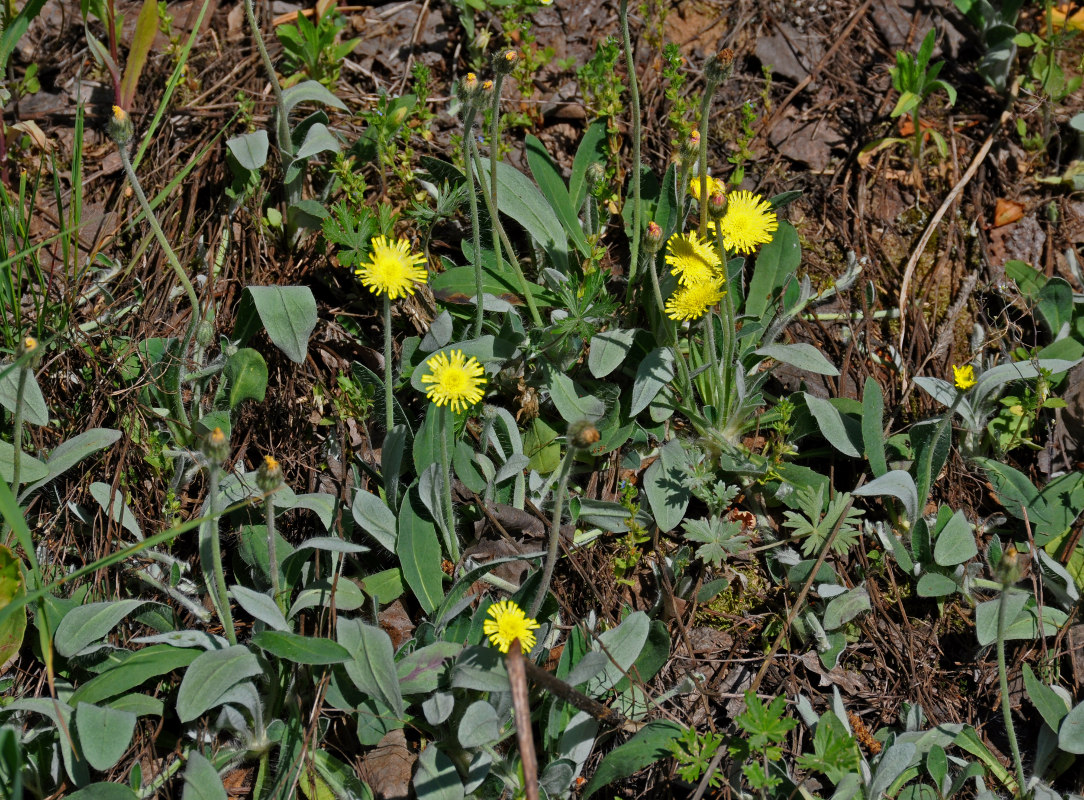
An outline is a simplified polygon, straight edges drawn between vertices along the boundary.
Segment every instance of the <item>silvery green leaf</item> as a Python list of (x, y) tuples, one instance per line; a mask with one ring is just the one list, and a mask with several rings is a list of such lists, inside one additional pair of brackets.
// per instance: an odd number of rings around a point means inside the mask
[(768, 358), (772, 358), (781, 362), (815, 374), (830, 376), (839, 376), (839, 371), (824, 355), (820, 350), (807, 343), (795, 344), (774, 344), (759, 348), (753, 353)]
[(230, 593), (242, 609), (251, 616), (267, 625), (274, 630), (287, 631), (291, 628), (275, 601), (265, 593), (256, 591), (242, 585), (235, 585), (230, 587)]
[(501, 725), (497, 713), (489, 702), (478, 700), (467, 707), (460, 721), (458, 729), (458, 739), (461, 746), (468, 749), (496, 743), (500, 739)]
[(912, 476), (908, 472), (901, 470), (893, 470), (853, 490), (852, 494), (856, 496), (878, 496), (887, 495), (895, 497), (902, 502), (908, 518), (912, 523), (917, 519), (918, 509), (918, 493)]
[(634, 380), (628, 416), (633, 417), (649, 406), (663, 387), (673, 380), (675, 373), (673, 351), (668, 347), (662, 347), (652, 350), (639, 364)]

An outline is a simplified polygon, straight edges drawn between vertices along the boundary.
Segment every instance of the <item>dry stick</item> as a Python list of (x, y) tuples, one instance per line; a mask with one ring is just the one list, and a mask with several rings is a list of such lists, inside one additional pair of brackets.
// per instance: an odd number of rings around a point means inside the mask
[[(911, 255), (905, 268), (900, 290), (898, 306), (900, 314), (900, 335), (897, 349), (902, 356), (907, 327), (906, 322), (905, 308), (911, 281), (919, 260), (935, 230), (948, 210), (968, 183), (972, 180), (991, 149), (995, 136), (1010, 117), (1012, 107), (1018, 93), (1019, 82), (1015, 81), (1011, 89), (1005, 107), (998, 120), (975, 156), (965, 173), (952, 189), (930, 220), (923, 234)], [(905, 389), (910, 385), (906, 372), (906, 364), (903, 364), (901, 371), (902, 382)]]
[[(800, 609), (836, 538), (839, 531), (853, 504), (853, 496), (848, 501), (825, 542), (818, 558), (795, 601), (783, 626), (765, 657), (759, 670), (750, 686), (746, 691), (757, 692), (763, 679)], [(701, 800), (708, 787), (711, 777), (719, 765), (726, 751), (725, 748), (719, 750), (713, 758), (704, 774), (691, 800)], [(865, 481), (865, 476), (859, 482), (860, 487)]]
[(523, 766), (524, 789), (527, 800), (539, 800), (538, 779), (538, 766), (531, 728), (531, 719), (526, 678), (525, 660), (523, 656), (520, 640), (516, 637), (510, 645), (506, 660), (506, 666), (510, 682), (521, 762)]
[(528, 659), (523, 659), (522, 663), (527, 676), (541, 688), (578, 709), (585, 712), (606, 725), (629, 732), (636, 732), (642, 728), (644, 724), (631, 721), (619, 713), (577, 690), (566, 682), (558, 678)]
[(872, 0), (865, 0), (861, 7), (855, 10), (847, 24), (835, 42), (807, 75), (784, 99), (776, 108), (772, 115), (761, 124), (760, 129), (761, 134), (770, 129), (778, 120), (783, 112), (790, 104), (798, 94), (805, 90), (828, 61), (833, 57), (835, 53), (845, 42), (854, 28), (872, 4)]

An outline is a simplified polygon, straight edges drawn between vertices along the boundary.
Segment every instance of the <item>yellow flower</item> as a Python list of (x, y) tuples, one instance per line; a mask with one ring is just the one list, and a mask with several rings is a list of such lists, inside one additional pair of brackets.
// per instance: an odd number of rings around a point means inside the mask
[(450, 403), (453, 410), (458, 413), (477, 403), (483, 398), (486, 381), (482, 365), (472, 356), (468, 359), (461, 350), (452, 350), (445, 353), (440, 353), (426, 361), (430, 372), (421, 378), (422, 384), (429, 384), (425, 391), (428, 398), (439, 407)]
[(507, 653), (513, 641), (519, 639), (523, 651), (529, 654), (536, 642), (536, 637), (533, 631), (539, 627), (537, 621), (527, 617), (517, 604), (509, 600), (503, 600), (490, 606), (486, 614), (493, 618), (485, 620), (483, 627), (484, 634), (488, 636), (491, 643), (503, 653)]
[(118, 105), (113, 105), (112, 108), (113, 117), (117, 122), (122, 123), (126, 121), (128, 116), (126, 111)]
[(974, 369), (971, 365), (966, 365), (962, 367), (952, 365), (955, 387), (960, 391), (966, 391), (976, 385), (977, 382), (975, 378)]
[[(717, 223), (722, 234), (724, 246), (731, 251), (748, 254), (754, 252), (757, 246), (770, 242), (778, 226), (777, 217), (769, 203), (760, 196), (747, 191), (732, 192), (728, 197), (726, 215)], [(715, 229), (713, 224), (708, 226)]]
[[(725, 184), (709, 175), (707, 177), (707, 193), (709, 197), (713, 194), (718, 193), (725, 194)], [(694, 175), (690, 177), (690, 191), (699, 203), (701, 198), (700, 191), (701, 184), (699, 175)], [(699, 142), (699, 135), (697, 131), (696, 141)]]
[(665, 310), (668, 317), (675, 321), (696, 319), (703, 315), (707, 310), (717, 304), (727, 292), (723, 286), (723, 280), (719, 277), (714, 277), (703, 281), (680, 287), (674, 292), (666, 303)]
[(694, 231), (684, 235), (675, 233), (667, 243), (666, 263), (671, 266), (671, 271), (684, 286), (705, 281), (715, 277), (716, 269), (721, 266), (721, 261), (714, 248), (706, 241), (700, 240)]
[(355, 271), (362, 284), (375, 294), (385, 294), (392, 300), (414, 293), (416, 285), (427, 282), (428, 272), (422, 267), (426, 263), (424, 255), (410, 253), (410, 243), (402, 237), (392, 245), (385, 236), (379, 236), (372, 239), (371, 246), (370, 262), (359, 265)]

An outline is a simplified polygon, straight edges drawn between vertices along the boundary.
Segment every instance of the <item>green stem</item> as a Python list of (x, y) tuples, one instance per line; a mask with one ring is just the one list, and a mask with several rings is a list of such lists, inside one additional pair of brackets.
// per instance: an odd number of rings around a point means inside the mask
[(471, 144), (473, 137), (473, 127), (476, 110), (472, 104), (464, 114), (464, 140), (463, 155), (470, 208), (474, 267), (477, 304), (473, 336), (478, 339), (482, 333), (484, 312), (483, 295), (483, 273), (480, 246), (480, 227), (478, 203), (471, 157)]
[(386, 433), (390, 433), (394, 425), (392, 358), (391, 302), (389, 295), (385, 293), (383, 299), (384, 345), (384, 389)]
[(1002, 591), (999, 599), (997, 641), (997, 658), (1000, 690), (1001, 694), (1003, 719), (1017, 775), (1018, 785), (1016, 797), (1024, 797), (1026, 781), (1020, 752), (1012, 718), (1010, 705), (1008, 677), (1005, 652), (1005, 637), (1007, 625), (1007, 615), (1009, 584), (1002, 584)]
[(451, 411), (449, 404), (441, 407), (440, 416), (440, 450), (443, 479), (442, 486), (446, 525), (445, 538), (445, 546), (448, 557), (453, 563), (459, 563), (460, 555), (455, 530), (454, 516), (452, 502), (452, 474), (448, 443), (448, 439), (452, 432)]
[(270, 754), (269, 749), (261, 753), (259, 761), (257, 774), (253, 788), (252, 796), (253, 800), (260, 800), (261, 795), (269, 764)]
[[(472, 142), (472, 153), (477, 174), (490, 219), (491, 225), (498, 233), (499, 241), (503, 243), (510, 255), (510, 262), (516, 275), (519, 285), (533, 322), (537, 326), (543, 325), (543, 321), (521, 267), (515, 258), (510, 243), (505, 235), (497, 214), (497, 209), (490, 194), (485, 185), (484, 173), (476, 143)], [(497, 246), (497, 258), (500, 259), (500, 247)]]
[(208, 468), (208, 474), (210, 542), (212, 551), (212, 563), (215, 586), (213, 590), (216, 594), (219, 615), (226, 636), (231, 646), (238, 644), (229, 602), (222, 561), (221, 546), (219, 534), (219, 518), (218, 499), (221, 475), (221, 467), (212, 461)]
[[(657, 264), (657, 259), (651, 254), (649, 268), (653, 294), (664, 325), (666, 325), (669, 319), (666, 315), (665, 310), (665, 304), (662, 296), (660, 282), (658, 277)], [(667, 325), (668, 341), (676, 341), (676, 331), (675, 326)]]
[(152, 781), (141, 789), (136, 796), (143, 800), (147, 800), (157, 795), (158, 791), (187, 763), (191, 750), (185, 750), (181, 755), (175, 758), (160, 772), (155, 777)]
[(13, 496), (17, 497), (20, 484), (20, 480), (22, 449), (22, 432), (24, 421), (24, 402), (26, 387), (28, 383), (30, 367), (24, 366), (19, 368), (19, 376), (13, 424), (13, 466), (11, 492)]
[(622, 32), (622, 37), (629, 82), (631, 114), (631, 131), (633, 154), (633, 160), (631, 182), (633, 208), (632, 239), (630, 246), (630, 273), (628, 279), (628, 297), (630, 297), (638, 266), (641, 237), (641, 183), (640, 179), (641, 161), (641, 124), (640, 101), (634, 59), (628, 22), (628, 0), (621, 0), (619, 8), (619, 16)]
[(700, 238), (705, 238), (707, 234), (708, 211), (707, 172), (707, 148), (710, 129), (710, 122), (709, 117), (713, 96), (718, 83), (709, 80), (701, 99), (700, 114), (701, 137), (699, 142), (698, 165), (698, 174), (700, 185), (699, 214), (699, 223), (698, 234)]
[(704, 323), (706, 331), (706, 345), (709, 352), (707, 360), (710, 365), (711, 377), (709, 384), (712, 388), (712, 403), (716, 408), (717, 414), (719, 410), (719, 400), (721, 377), (721, 372), (714, 328), (714, 311), (709, 309), (704, 318)]
[[(504, 75), (498, 70), (494, 77), (493, 100), (491, 109), (490, 132), (490, 183), (489, 190), (490, 200), (489, 207), (495, 211), (499, 207), (497, 201), (497, 163), (500, 157), (499, 144), (499, 123), (501, 91)], [(502, 271), (502, 259), (499, 244), (499, 234), (495, 224), (491, 228), (492, 247), (495, 253), (497, 274)], [(497, 219), (494, 213), (493, 220)]]
[[(277, 110), (276, 129), (277, 143), (281, 152), (288, 153), (291, 158), (293, 153), (288, 121), (288, 115), (283, 92), (278, 80), (276, 71), (267, 51), (259, 26), (256, 19), (252, 0), (245, 0), (244, 4), (247, 20), (252, 32), (254, 40), (274, 95)], [(284, 163), (283, 167), (284, 173), (289, 164)]]
[(574, 448), (570, 445), (566, 451), (560, 470), (555, 498), (546, 558), (542, 578), (537, 592), (532, 603), (529, 617), (536, 618), (546, 597), (553, 574), (557, 557), (563, 508), (572, 465), (574, 458)]
[[(725, 427), (733, 415), (736, 398), (736, 382), (737, 370), (741, 368), (737, 358), (736, 310), (734, 301), (733, 286), (730, 279), (728, 254), (724, 243), (721, 229), (717, 224), (716, 231), (716, 252), (722, 260), (722, 267), (726, 280), (726, 294), (723, 301), (722, 312), (724, 343), (724, 350), (722, 366), (724, 373), (722, 380), (724, 400), (722, 410), (722, 420)], [(739, 274), (739, 283), (743, 283), (743, 276)]]
[[(276, 541), (274, 492), (269, 492), (264, 499), (267, 535), (270, 578), (271, 583), (272, 597), (284, 616), (287, 610), (285, 600), (281, 595)], [(254, 793), (253, 797), (258, 797), (258, 793)]]

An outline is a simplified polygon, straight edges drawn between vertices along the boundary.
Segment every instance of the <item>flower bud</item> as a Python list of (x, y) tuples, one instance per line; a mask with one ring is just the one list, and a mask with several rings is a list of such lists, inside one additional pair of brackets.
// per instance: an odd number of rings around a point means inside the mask
[(643, 242), (646, 252), (650, 254), (654, 254), (658, 252), (663, 243), (663, 232), (660, 226), (653, 220), (648, 222)]
[(705, 66), (705, 77), (709, 84), (714, 88), (727, 80), (732, 73), (735, 54), (731, 49), (725, 48), (715, 55), (711, 57)]
[(600, 440), (601, 436), (597, 428), (590, 422), (586, 420), (581, 420), (570, 425), (567, 432), (568, 440), (571, 446), (576, 449), (585, 449), (590, 447), (595, 444)]
[(492, 93), (494, 88), (493, 81), (487, 79), (480, 84), (479, 95), (484, 98), (488, 98)]
[(265, 455), (263, 461), (257, 471), (256, 480), (257, 487), (266, 494), (271, 492), (278, 488), (283, 482), (283, 474), (281, 466), (275, 458), (269, 455)]
[(493, 61), (493, 69), (499, 75), (507, 75), (512, 71), (518, 62), (520, 57), (518, 52), (513, 49), (508, 49), (494, 56)]
[(689, 134), (688, 138), (681, 144), (680, 158), (684, 165), (691, 167), (698, 157), (701, 138), (699, 131), (694, 128)]
[(466, 76), (457, 84), (456, 89), (457, 97), (464, 106), (472, 104), (476, 97), (479, 90), (479, 82), (475, 73), (469, 71)]
[(206, 458), (211, 462), (215, 464), (221, 464), (229, 455), (229, 443), (228, 438), (220, 427), (216, 427), (213, 431), (209, 432), (203, 439), (201, 443), (201, 451)]
[(30, 369), (34, 369), (40, 362), (43, 355), (43, 349), (36, 338), (28, 335), (21, 339), (16, 348), (16, 355), (17, 359), (25, 359), (25, 366)]
[(1022, 575), (1022, 569), (1020, 563), (1019, 554), (1015, 546), (1010, 544), (1003, 553), (1002, 557), (997, 566), (995, 572), (998, 579), (1001, 584), (1006, 587), (1010, 586), (1016, 583)]
[(727, 202), (726, 196), (721, 191), (716, 191), (710, 195), (708, 203), (708, 211), (709, 215), (713, 220), (717, 221), (722, 219), (726, 212)]
[(125, 147), (131, 140), (133, 133), (133, 126), (129, 114), (124, 109), (117, 105), (112, 105), (112, 116), (107, 124), (107, 134), (112, 141), (120, 147)]
[(208, 320), (202, 320), (197, 326), (195, 333), (195, 339), (198, 345), (205, 348), (212, 343), (214, 336), (214, 327)]

